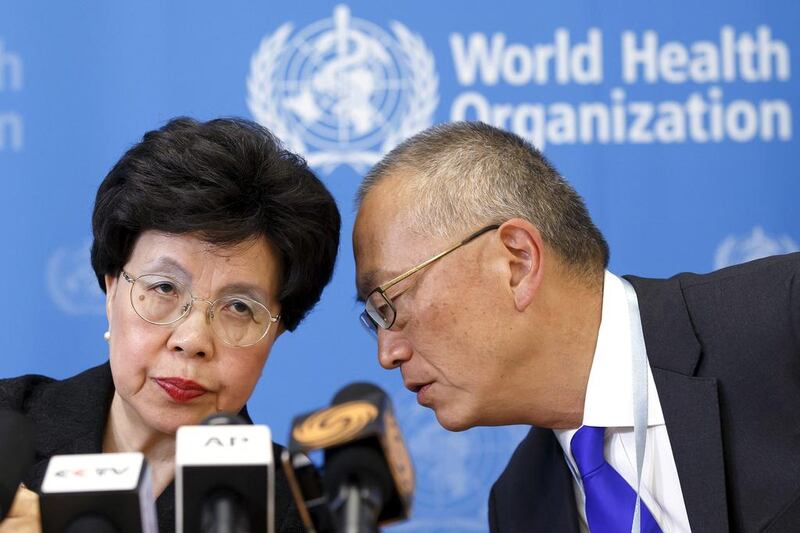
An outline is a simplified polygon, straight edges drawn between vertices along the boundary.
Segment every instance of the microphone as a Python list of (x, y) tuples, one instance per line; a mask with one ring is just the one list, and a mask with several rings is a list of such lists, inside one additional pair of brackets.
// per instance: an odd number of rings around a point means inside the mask
[(0, 523), (5, 518), (11, 507), (20, 483), (25, 473), (33, 463), (34, 459), (33, 432), (30, 422), (18, 412), (0, 410)]
[(41, 488), (40, 501), (43, 533), (74, 533), (90, 531), (100, 533), (158, 533), (151, 472), (142, 453), (109, 453), (95, 454), (58, 455), (50, 459)]
[(292, 452), (288, 449), (283, 449), (281, 459), (288, 484), (297, 507), (299, 515), (307, 533), (336, 533), (333, 517), (330, 511), (328, 497), (323, 485), (323, 481), (317, 468), (306, 454), (298, 451)]
[(397, 423), (389, 396), (381, 388), (369, 383), (353, 383), (340, 390), (333, 399), (331, 407), (294, 418), (289, 450), (293, 453), (307, 453), (322, 449), (325, 457), (324, 485), (333, 501), (329, 504), (340, 533), (365, 533), (377, 531), (378, 526), (409, 518), (414, 487), (414, 473), (412, 464)]
[(227, 533), (274, 532), (274, 465), (271, 433), (267, 426), (246, 424), (244, 420), (234, 415), (221, 414), (212, 416), (199, 426), (183, 426), (178, 429), (176, 436), (176, 532), (181, 533)]

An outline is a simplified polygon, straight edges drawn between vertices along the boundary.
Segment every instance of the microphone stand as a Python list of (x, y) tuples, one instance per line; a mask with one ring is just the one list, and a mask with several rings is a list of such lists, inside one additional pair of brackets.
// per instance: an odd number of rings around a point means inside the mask
[(381, 492), (378, 488), (360, 487), (357, 483), (347, 482), (341, 487), (339, 496), (332, 506), (339, 517), (338, 533), (378, 533), (378, 511), (382, 501)]
[(235, 493), (227, 489), (221, 489), (213, 492), (205, 501), (202, 510), (202, 520), (201, 527), (203, 533), (252, 533), (248, 517), (241, 505)]

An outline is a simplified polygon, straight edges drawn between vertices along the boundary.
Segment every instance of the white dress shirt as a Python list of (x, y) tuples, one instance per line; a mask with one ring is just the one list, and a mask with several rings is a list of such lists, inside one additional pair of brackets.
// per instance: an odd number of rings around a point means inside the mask
[[(637, 477), (634, 427), (631, 338), (628, 302), (622, 280), (606, 270), (604, 281), (601, 322), (585, 398), (583, 425), (606, 427), (604, 448), (606, 460), (635, 490)], [(670, 532), (690, 532), (690, 527), (668, 434), (652, 373), (648, 363), (648, 428), (640, 491), (642, 501), (648, 508), (664, 533)], [(555, 430), (555, 434), (564, 451), (567, 462), (573, 475), (573, 484), (582, 532), (588, 532), (585, 508), (585, 497), (575, 461), (570, 450), (570, 442), (577, 429)]]

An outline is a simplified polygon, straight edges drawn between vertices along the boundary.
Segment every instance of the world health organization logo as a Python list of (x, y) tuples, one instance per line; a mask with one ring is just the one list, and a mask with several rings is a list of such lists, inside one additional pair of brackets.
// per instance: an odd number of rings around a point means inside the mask
[(438, 81), (433, 56), (420, 37), (398, 22), (391, 22), (392, 35), (371, 22), (352, 17), (348, 6), (339, 5), (334, 8), (333, 17), (313, 23), (292, 36), (292, 23), (286, 23), (264, 38), (252, 58), (248, 81), (248, 106), (256, 121), (268, 128), (292, 150), (305, 155), (310, 165), (329, 172), (343, 163), (361, 173), (379, 160), (381, 156), (407, 137), (431, 125), (434, 112), (438, 104)]

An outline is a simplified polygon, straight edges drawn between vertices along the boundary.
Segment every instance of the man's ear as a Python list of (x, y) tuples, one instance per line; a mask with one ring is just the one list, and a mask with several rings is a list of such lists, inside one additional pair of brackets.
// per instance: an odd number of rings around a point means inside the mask
[(509, 280), (509, 287), (513, 293), (516, 307), (518, 311), (524, 311), (532, 302), (541, 283), (543, 274), (543, 241), (539, 231), (532, 223), (518, 217), (507, 221), (498, 228), (498, 236), (507, 253), (507, 257), (510, 275)]

